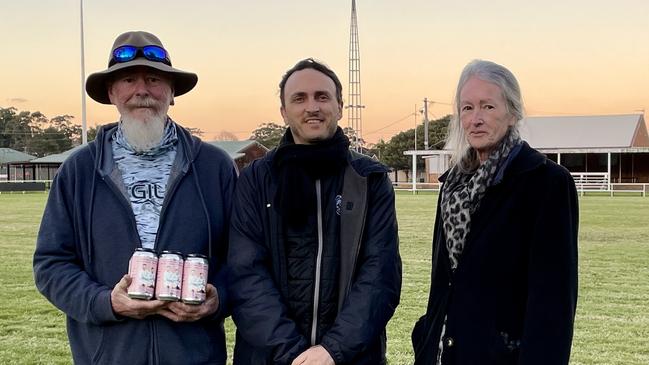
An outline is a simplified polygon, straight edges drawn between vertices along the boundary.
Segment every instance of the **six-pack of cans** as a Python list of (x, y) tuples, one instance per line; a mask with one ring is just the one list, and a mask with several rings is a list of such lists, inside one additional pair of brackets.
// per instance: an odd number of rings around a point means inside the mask
[(153, 249), (137, 248), (129, 262), (128, 274), (133, 279), (127, 290), (128, 296), (135, 299), (149, 300), (154, 298), (165, 301), (182, 301), (188, 304), (200, 304), (205, 301), (208, 270), (208, 260), (204, 255), (196, 254), (189, 254), (184, 257), (180, 252), (172, 251), (163, 251), (159, 256)]

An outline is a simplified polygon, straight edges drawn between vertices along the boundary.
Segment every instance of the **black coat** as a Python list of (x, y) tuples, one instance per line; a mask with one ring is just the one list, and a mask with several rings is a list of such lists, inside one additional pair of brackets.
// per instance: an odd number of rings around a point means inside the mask
[[(323, 219), (340, 219), (340, 262), (338, 306), (337, 316), (331, 328), (324, 334), (320, 343), (331, 355), (337, 364), (376, 365), (385, 363), (385, 328), (399, 301), (401, 284), (401, 262), (398, 250), (398, 240), (393, 188), (386, 174), (386, 168), (371, 159), (350, 153), (349, 168), (345, 168), (340, 218), (330, 217)], [(282, 225), (281, 218), (272, 206), (278, 178), (271, 169), (274, 151), (256, 161), (243, 171), (237, 184), (233, 208), (228, 259), (229, 274), (229, 291), (237, 333), (233, 362), (238, 365), (289, 364), (301, 353), (310, 347), (309, 339), (302, 334), (287, 307), (288, 296), (285, 243), (280, 240), (278, 230)], [(349, 193), (347, 181), (358, 183)]]
[(455, 274), (451, 273), (441, 220), (440, 202), (437, 211), (434, 233), (430, 296), (426, 314), (415, 325), (412, 335), (416, 365), (435, 364), (443, 320), (447, 314), (447, 324), (444, 338), (443, 365), (535, 364), (552, 365), (567, 364), (569, 360), (577, 298), (577, 266), (578, 204), (574, 182), (568, 171), (524, 143), (522, 149), (512, 160), (499, 183), (487, 189), (479, 208), (473, 215), (471, 229)]

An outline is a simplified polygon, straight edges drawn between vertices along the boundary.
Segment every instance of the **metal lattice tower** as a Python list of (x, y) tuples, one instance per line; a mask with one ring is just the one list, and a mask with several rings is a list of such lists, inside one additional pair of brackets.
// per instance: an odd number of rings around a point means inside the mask
[(358, 33), (356, 9), (356, 1), (352, 0), (350, 35), (349, 52), (349, 92), (348, 103), (346, 107), (348, 110), (348, 127), (354, 131), (355, 136), (355, 140), (352, 140), (352, 148), (361, 152), (362, 144), (362, 116), (361, 112), (364, 107), (361, 101), (360, 61), (360, 54)]

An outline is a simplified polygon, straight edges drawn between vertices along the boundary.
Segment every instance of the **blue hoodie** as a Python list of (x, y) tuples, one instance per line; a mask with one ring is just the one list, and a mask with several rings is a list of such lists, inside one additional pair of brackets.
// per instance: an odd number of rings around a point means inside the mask
[(178, 153), (169, 178), (167, 194), (164, 201), (155, 246), (156, 251), (173, 250), (185, 253), (200, 253), (209, 257), (210, 265), (209, 280), (217, 289), (221, 306), (213, 316), (194, 322), (175, 323), (161, 316), (152, 316), (139, 320), (117, 316), (113, 311), (110, 300), (111, 290), (128, 270), (128, 261), (134, 250), (141, 245), (132, 209), (120, 182), (120, 174), (113, 160), (110, 139), (118, 125), (112, 124), (100, 128), (96, 140), (67, 159), (54, 179), (39, 231), (34, 259), (35, 284), (44, 296), (67, 315), (67, 330), (74, 362), (78, 364), (226, 364), (226, 354), (223, 318), (228, 315), (224, 267), (227, 254), (228, 226), (232, 196), (237, 174), (233, 162), (224, 151), (202, 142), (182, 128), (178, 128)]

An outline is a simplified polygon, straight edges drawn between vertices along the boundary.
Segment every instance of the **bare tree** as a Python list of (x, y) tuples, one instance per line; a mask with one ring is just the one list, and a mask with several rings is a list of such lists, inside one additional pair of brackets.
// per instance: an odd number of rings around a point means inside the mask
[(214, 140), (219, 141), (237, 141), (239, 140), (237, 136), (233, 133), (228, 131), (221, 131), (214, 135)]

